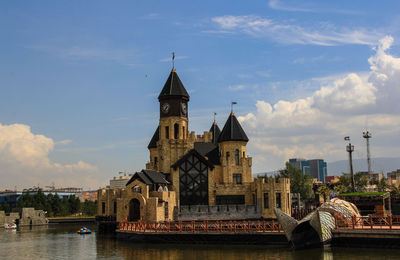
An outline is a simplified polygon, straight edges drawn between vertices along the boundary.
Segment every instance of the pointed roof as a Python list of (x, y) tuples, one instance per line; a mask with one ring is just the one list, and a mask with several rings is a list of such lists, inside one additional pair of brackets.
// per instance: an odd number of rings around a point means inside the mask
[(171, 168), (174, 168), (175, 170), (187, 160), (189, 159), (189, 157), (193, 155), (197, 157), (199, 160), (200, 161), (207, 165), (210, 169), (214, 169), (215, 168), (214, 164), (210, 161), (208, 160), (195, 149), (192, 149), (184, 155), (172, 165), (171, 164)]
[(157, 171), (151, 170), (143, 170), (139, 172), (136, 172), (126, 184), (126, 186), (127, 186), (134, 181), (134, 180), (139, 179), (144, 183), (147, 185), (158, 184), (167, 184), (169, 183), (166, 178), (165, 174), (162, 173)]
[(224, 126), (222, 131), (219, 136), (218, 141), (218, 142), (229, 141), (243, 141), (248, 142), (249, 140), (246, 134), (235, 116), (233, 112), (231, 112)]
[(187, 100), (189, 100), (189, 96), (178, 75), (175, 70), (173, 68), (160, 94), (158, 98), (159, 100), (166, 97), (171, 96), (181, 96), (187, 98)]
[(216, 122), (214, 121), (209, 131), (210, 132), (212, 132), (212, 143), (217, 144), (218, 142), (218, 138), (221, 132)]
[(159, 128), (158, 126), (149, 144), (148, 145), (148, 149), (153, 148), (157, 148), (157, 143), (159, 140)]

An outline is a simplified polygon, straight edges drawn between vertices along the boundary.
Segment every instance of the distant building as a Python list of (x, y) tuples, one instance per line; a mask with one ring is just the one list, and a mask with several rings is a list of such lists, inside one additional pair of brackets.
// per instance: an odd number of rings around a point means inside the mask
[(388, 172), (387, 175), (388, 183), (391, 185), (396, 185), (400, 184), (400, 169), (395, 170), (397, 171)]
[(6, 191), (0, 192), (0, 204), (5, 203), (9, 204), (12, 207), (14, 207), (20, 197), (21, 196), (25, 194), (32, 194), (30, 195), (36, 194), (39, 190), (43, 190), (42, 191), (46, 196), (50, 194), (54, 195), (58, 195), (61, 198), (68, 198), (71, 196), (79, 197), (79, 195), (82, 191), (82, 188), (59, 188), (43, 189), (39, 187), (34, 187), (32, 188), (25, 189), (22, 191), (12, 191), (8, 190)]
[(95, 191), (82, 191), (78, 196), (81, 202), (90, 201), (97, 201), (98, 196), (97, 194), (97, 190), (93, 190)]
[(112, 179), (110, 181), (110, 189), (120, 189), (125, 188), (126, 183), (127, 183), (132, 176), (128, 176), (124, 175), (125, 176), (116, 176)]
[(325, 178), (327, 175), (327, 163), (322, 159), (316, 159), (308, 160), (301, 158), (291, 158), (293, 159), (289, 159), (289, 163), (293, 165), (295, 167), (302, 170), (303, 174), (310, 174), (311, 177), (314, 178), (323, 183), (325, 183)]
[(325, 179), (325, 183), (328, 184), (334, 184), (339, 182), (339, 177), (337, 176), (326, 176)]

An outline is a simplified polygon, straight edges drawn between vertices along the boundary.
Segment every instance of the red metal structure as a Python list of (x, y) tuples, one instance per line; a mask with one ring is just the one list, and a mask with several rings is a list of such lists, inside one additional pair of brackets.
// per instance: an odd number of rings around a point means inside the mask
[(161, 222), (145, 222), (141, 221), (135, 222), (131, 222), (123, 221), (119, 223), (119, 230), (122, 231), (141, 232), (145, 233), (150, 232), (154, 232), (167, 233), (172, 232), (183, 233), (181, 232), (190, 233), (243, 233), (270, 232), (279, 233), (283, 232), (279, 223), (275, 221), (249, 220), (239, 221), (241, 220), (233, 221), (205, 220), (207, 221), (183, 221)]

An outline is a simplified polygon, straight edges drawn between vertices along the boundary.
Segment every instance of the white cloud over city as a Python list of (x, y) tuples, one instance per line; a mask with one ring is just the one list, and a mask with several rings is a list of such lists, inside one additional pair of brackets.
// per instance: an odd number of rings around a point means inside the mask
[[(84, 186), (93, 188), (97, 188), (100, 183), (96, 175), (98, 171), (97, 167), (82, 161), (70, 164), (61, 164), (53, 161), (49, 158), (49, 154), (53, 151), (56, 142), (50, 138), (40, 134), (36, 134), (32, 132), (30, 126), (22, 124), (18, 124), (4, 125), (0, 124), (0, 176), (3, 187), (13, 188), (15, 183), (25, 188), (40, 184), (41, 187), (54, 183), (59, 186), (71, 186), (80, 187)], [(70, 143), (70, 139), (57, 142), (58, 145), (65, 145)]]
[[(398, 154), (398, 147), (393, 144), (399, 143), (400, 123), (400, 106), (398, 102), (400, 95), (400, 58), (394, 57), (388, 53), (394, 39), (390, 36), (386, 36), (380, 40), (373, 56), (368, 59), (370, 66), (370, 71), (366, 73), (351, 73), (333, 80), (330, 84), (323, 86), (308, 97), (290, 101), (281, 100), (273, 104), (260, 99), (256, 104), (256, 111), (238, 118), (252, 138), (249, 150), (253, 152), (256, 165), (268, 165), (268, 168), (279, 167), (275, 162), (282, 162), (292, 157), (304, 157), (310, 159), (319, 157), (329, 161), (345, 159), (343, 136), (350, 135), (358, 145), (358, 156), (363, 156), (364, 150), (361, 132), (367, 128), (372, 131), (374, 139), (373, 156), (389, 156)], [(392, 143), (383, 143), (389, 139)]]

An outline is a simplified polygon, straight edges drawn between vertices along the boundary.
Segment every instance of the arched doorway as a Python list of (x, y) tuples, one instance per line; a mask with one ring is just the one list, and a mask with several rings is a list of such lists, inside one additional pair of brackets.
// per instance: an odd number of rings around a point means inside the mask
[(135, 198), (131, 200), (129, 204), (129, 214), (128, 221), (136, 221), (140, 219), (140, 201), (137, 199)]

